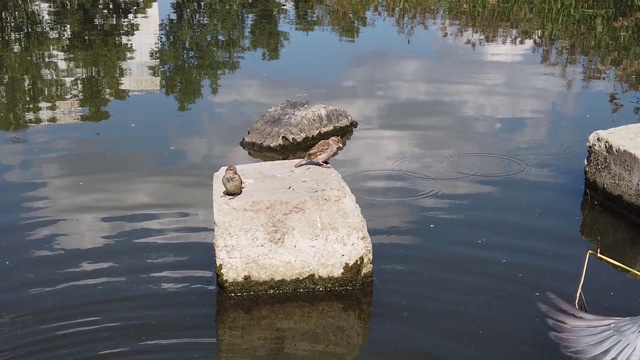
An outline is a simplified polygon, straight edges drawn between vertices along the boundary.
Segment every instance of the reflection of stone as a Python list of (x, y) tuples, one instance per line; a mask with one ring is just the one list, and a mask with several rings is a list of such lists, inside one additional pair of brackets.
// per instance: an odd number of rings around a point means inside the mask
[(631, 214), (639, 214), (640, 208), (640, 124), (633, 124), (600, 131), (596, 131), (589, 136), (588, 143), (588, 155), (585, 168), (585, 173), (588, 187), (614, 203), (628, 209)]
[(245, 298), (217, 294), (217, 326), (218, 358), (222, 360), (239, 359), (353, 359), (368, 338), (372, 295), (372, 286), (360, 291), (337, 294), (307, 294), (290, 297), (255, 297)]
[(249, 128), (248, 133), (242, 140), (240, 144), (251, 156), (265, 160), (275, 160), (297, 158), (317, 142), (335, 135), (349, 138), (357, 126), (357, 121), (344, 110), (325, 105), (308, 102), (289, 101), (272, 108)]
[(580, 231), (582, 236), (586, 239), (600, 247), (600, 253), (636, 270), (640, 270), (640, 225), (633, 223), (620, 212), (618, 208), (602, 201), (603, 199), (593, 192), (585, 191), (581, 207), (582, 217), (583, 217)]
[(221, 288), (231, 294), (246, 293), (285, 292), (353, 288), (372, 283), (372, 245), (361, 210), (346, 183), (335, 169), (313, 166), (295, 168), (295, 160), (236, 165), (237, 170), (246, 184), (242, 194), (233, 199), (223, 195), (222, 177), (225, 166), (213, 175), (213, 201), (215, 236), (216, 270)]

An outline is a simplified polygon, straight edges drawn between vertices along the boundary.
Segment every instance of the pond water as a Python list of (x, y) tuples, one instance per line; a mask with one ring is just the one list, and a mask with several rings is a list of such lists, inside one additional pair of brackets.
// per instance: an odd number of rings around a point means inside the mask
[[(631, 240), (618, 254), (636, 254), (637, 226), (617, 222), (583, 202), (586, 141), (592, 131), (638, 122), (637, 63), (630, 44), (638, 47), (636, 7), (616, 7), (615, 14), (580, 8), (581, 17), (553, 26), (518, 4), (501, 7), (489, 2), (428, 2), (434, 9), (390, 1), (357, 9), (345, 1), (248, 2), (114, 1), (106, 13), (79, 0), (64, 5), (55, 1), (26, 2), (35, 9), (22, 19), (8, 1), (0, 10), (21, 20), (2, 27), (2, 110), (0, 146), (0, 359), (78, 359), (82, 358), (305, 359), (566, 359), (546, 333), (550, 330), (536, 304), (549, 291), (573, 302), (588, 249), (596, 248), (592, 241)], [(334, 333), (308, 318), (350, 315), (344, 306), (290, 307), (278, 305), (243, 323), (233, 316), (233, 304), (219, 304), (215, 280), (210, 176), (223, 165), (258, 162), (237, 144), (251, 124), (273, 106), (288, 99), (315, 101), (347, 109), (360, 123), (344, 150), (332, 162), (354, 193), (366, 219), (373, 243), (375, 284), (371, 302), (360, 305), (360, 319)], [(640, 315), (640, 287), (636, 279), (601, 261), (590, 260), (584, 290), (590, 312), (606, 315)], [(148, 13), (134, 33), (126, 19), (136, 12)], [(609, 16), (616, 19), (598, 32), (589, 26)], [(618, 48), (602, 47), (610, 35)], [(20, 27), (30, 21), (42, 21), (41, 27)], [(111, 16), (118, 21), (98, 21), (91, 17)], [(559, 15), (563, 9), (549, 9), (549, 19)], [(133, 45), (130, 53), (123, 36)]]

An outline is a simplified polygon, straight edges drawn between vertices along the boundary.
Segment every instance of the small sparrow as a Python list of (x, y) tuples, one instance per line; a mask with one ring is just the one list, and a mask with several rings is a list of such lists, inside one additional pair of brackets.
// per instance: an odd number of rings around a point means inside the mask
[(328, 162), (329, 159), (337, 154), (338, 150), (344, 148), (340, 137), (334, 136), (328, 139), (320, 141), (306, 153), (305, 157), (299, 162), (294, 166), (297, 167), (301, 166), (310, 161), (320, 164), (323, 167), (332, 167)]
[(223, 176), (222, 181), (223, 186), (227, 190), (223, 193), (228, 196), (232, 196), (231, 200), (236, 197), (242, 193), (243, 183), (241, 176), (239, 175), (235, 166), (232, 165), (227, 167)]

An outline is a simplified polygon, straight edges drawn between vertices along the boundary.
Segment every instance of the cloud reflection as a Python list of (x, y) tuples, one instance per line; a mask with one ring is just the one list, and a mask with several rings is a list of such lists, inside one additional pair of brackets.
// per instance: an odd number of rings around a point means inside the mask
[(105, 277), (103, 278), (87, 279), (83, 280), (65, 283), (54, 287), (46, 288), (37, 288), (29, 290), (32, 293), (36, 293), (43, 292), (60, 289), (72, 286), (87, 285), (99, 284), (107, 282), (125, 281), (127, 279), (124, 277), (119, 277), (111, 278)]
[[(42, 186), (26, 195), (33, 200), (23, 205), (32, 209), (25, 223), (34, 223), (35, 229), (28, 234), (27, 239), (34, 240), (51, 237), (55, 239), (50, 249), (33, 249), (33, 255), (57, 254), (59, 250), (86, 249), (103, 246), (118, 240), (135, 237), (136, 241), (159, 242), (210, 242), (210, 209), (200, 207), (200, 211), (194, 211), (202, 201), (202, 193), (191, 191), (194, 184), (201, 180), (177, 172), (148, 169), (148, 158), (134, 153), (116, 154), (95, 153), (86, 155), (60, 154), (37, 159), (29, 170), (16, 170), (6, 173), (5, 179), (15, 182), (40, 179)], [(140, 171), (129, 170), (136, 168), (145, 169)]]
[[(384, 229), (393, 226), (415, 227), (415, 223), (426, 217), (451, 217), (446, 208), (472, 194), (490, 193), (496, 190), (484, 180), (504, 176), (517, 176), (539, 181), (557, 181), (558, 177), (549, 173), (548, 163), (560, 156), (553, 152), (539, 154), (513, 153), (523, 144), (545, 144), (537, 150), (543, 152), (551, 136), (551, 112), (578, 113), (575, 93), (566, 90), (565, 79), (548, 75), (554, 71), (539, 65), (529, 53), (532, 44), (486, 43), (473, 49), (454, 40), (436, 41), (432, 32), (424, 32), (414, 38), (414, 43), (421, 41), (434, 52), (433, 56), (398, 56), (382, 51), (361, 52), (345, 70), (341, 83), (331, 86), (293, 83), (271, 79), (267, 83), (259, 76), (241, 72), (226, 78), (219, 94), (211, 100), (217, 108), (226, 108), (250, 98), (258, 104), (276, 104), (299, 93), (311, 94), (305, 99), (322, 102), (347, 109), (359, 122), (349, 148), (334, 160), (336, 167), (340, 170), (363, 207), (370, 227)], [(411, 236), (386, 236), (378, 241), (412, 242)]]
[(102, 269), (114, 266), (119, 266), (116, 264), (111, 262), (103, 263), (93, 263), (89, 261), (86, 261), (81, 263), (79, 267), (76, 268), (63, 270), (63, 272), (85, 271), (89, 271), (93, 270)]

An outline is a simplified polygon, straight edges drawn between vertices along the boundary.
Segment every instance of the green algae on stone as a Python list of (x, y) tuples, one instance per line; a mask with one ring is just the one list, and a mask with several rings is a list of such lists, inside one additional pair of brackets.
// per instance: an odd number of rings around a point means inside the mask
[(358, 125), (357, 121), (345, 110), (322, 104), (315, 103), (308, 101), (295, 101), (289, 100), (284, 103), (271, 108), (249, 128), (247, 134), (240, 143), (241, 147), (247, 151), (251, 157), (267, 161), (301, 158), (313, 146), (319, 141), (334, 136), (342, 137), (344, 146)]
[(345, 263), (341, 276), (336, 277), (332, 276), (325, 277), (312, 274), (304, 277), (287, 280), (283, 279), (262, 281), (252, 280), (249, 275), (245, 275), (241, 281), (226, 281), (223, 272), (221, 265), (216, 266), (216, 272), (218, 276), (218, 283), (223, 291), (230, 294), (249, 294), (272, 293), (288, 293), (314, 291), (338, 291), (358, 288), (372, 283), (373, 279), (373, 271), (363, 272), (365, 261), (362, 256), (351, 264)]

